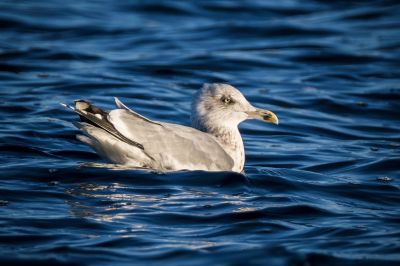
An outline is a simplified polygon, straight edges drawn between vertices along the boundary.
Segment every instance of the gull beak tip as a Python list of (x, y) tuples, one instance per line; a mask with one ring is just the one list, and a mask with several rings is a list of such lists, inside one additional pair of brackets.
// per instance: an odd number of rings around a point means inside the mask
[(257, 119), (266, 122), (272, 123), (276, 125), (280, 124), (279, 123), (279, 120), (275, 113), (271, 112), (271, 111), (258, 108), (255, 109), (257, 110), (248, 112), (247, 111), (248, 119)]
[(264, 121), (269, 122), (273, 124), (278, 125), (279, 125), (279, 119), (276, 117), (274, 117), (272, 118), (267, 119)]
[(264, 115), (263, 114), (263, 119), (265, 122), (269, 122), (275, 124), (275, 125), (279, 125), (279, 120), (277, 116), (272, 112), (270, 111), (266, 111)]

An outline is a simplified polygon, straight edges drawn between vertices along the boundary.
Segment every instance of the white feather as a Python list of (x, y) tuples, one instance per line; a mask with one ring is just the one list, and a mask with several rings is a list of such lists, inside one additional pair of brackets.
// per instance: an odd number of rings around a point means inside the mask
[[(192, 170), (198, 170), (219, 171), (224, 170), (241, 172), (244, 166), (245, 158), (243, 142), (238, 127), (241, 122), (249, 118), (249, 113), (262, 110), (252, 106), (238, 90), (228, 84), (205, 84), (195, 96), (192, 105), (191, 119), (193, 128), (180, 125), (153, 121), (135, 112), (123, 104), (119, 99), (115, 97), (115, 103), (118, 108), (109, 112), (107, 119), (120, 134), (133, 141), (143, 145), (143, 149), (128, 144), (110, 134), (104, 130), (86, 123), (76, 123), (76, 126), (82, 130), (86, 136), (79, 135), (78, 139), (92, 147), (97, 152), (106, 159), (114, 163), (137, 167), (144, 167), (162, 171), (187, 169)], [(230, 101), (224, 101), (227, 97)], [(86, 114), (85, 110), (80, 111)], [(101, 115), (96, 114), (101, 119)]]

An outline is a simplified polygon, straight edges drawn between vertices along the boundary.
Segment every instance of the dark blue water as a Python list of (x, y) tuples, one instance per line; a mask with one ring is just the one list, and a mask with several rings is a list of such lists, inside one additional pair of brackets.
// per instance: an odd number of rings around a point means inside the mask
[[(400, 255), (400, 7), (399, 1), (304, 1), (298, 0), (258, 1), (0, 1), (0, 259), (1, 265), (357, 265), (399, 265)], [(81, 163), (102, 161), (95, 153), (75, 139), (76, 130), (71, 124), (77, 117), (60, 106), (59, 102), (69, 103), (78, 98), (88, 99), (105, 108), (113, 108), (112, 96), (118, 96), (135, 110), (153, 119), (188, 124), (191, 97), (204, 82), (227, 82), (239, 88), (254, 105), (272, 110), (280, 117), (280, 126), (251, 121), (241, 124), (247, 155), (245, 175), (230, 173), (185, 172), (160, 174), (137, 171), (121, 171), (78, 167)]]

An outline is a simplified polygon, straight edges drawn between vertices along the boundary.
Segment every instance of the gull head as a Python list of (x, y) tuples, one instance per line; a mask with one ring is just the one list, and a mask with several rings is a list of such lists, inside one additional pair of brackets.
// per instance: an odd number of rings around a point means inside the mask
[(278, 118), (273, 112), (259, 108), (257, 108), (250, 104), (240, 91), (228, 84), (222, 84), (214, 83), (212, 84), (204, 84), (202, 88), (197, 93), (194, 98), (192, 105), (192, 124), (194, 127), (203, 131), (209, 131), (218, 128), (218, 127), (229, 128), (237, 127), (242, 121), (249, 119), (256, 119), (267, 122), (278, 124)]

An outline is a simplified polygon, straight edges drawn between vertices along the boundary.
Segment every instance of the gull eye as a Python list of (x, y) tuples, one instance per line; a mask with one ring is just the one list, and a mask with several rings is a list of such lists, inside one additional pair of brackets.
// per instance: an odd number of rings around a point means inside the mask
[(233, 104), (234, 102), (230, 97), (222, 96), (221, 99), (222, 102), (227, 105), (229, 104)]

